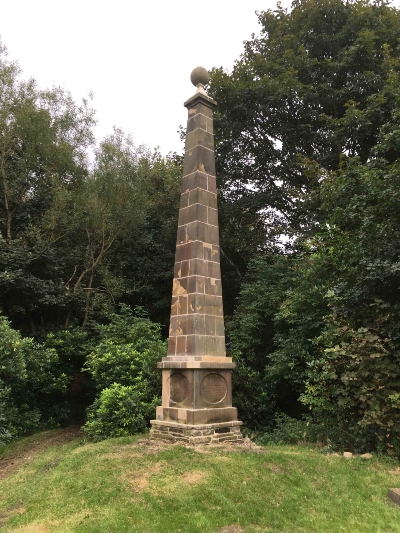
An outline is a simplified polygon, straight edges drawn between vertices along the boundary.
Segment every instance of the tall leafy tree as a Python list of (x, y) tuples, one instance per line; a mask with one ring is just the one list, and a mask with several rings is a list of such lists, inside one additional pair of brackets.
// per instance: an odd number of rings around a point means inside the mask
[[(215, 124), (217, 152), (217, 166), (223, 194), (236, 208), (236, 220), (244, 212), (260, 213), (263, 217), (270, 240), (282, 233), (301, 232), (309, 219), (318, 220), (318, 201), (319, 179), (323, 172), (337, 170), (343, 156), (359, 156), (362, 162), (367, 162), (381, 126), (389, 117), (394, 100), (393, 93), (385, 87), (391, 58), (397, 57), (400, 41), (400, 12), (385, 1), (295, 0), (290, 11), (281, 7), (258, 14), (261, 32), (245, 44), (244, 52), (229, 74), (221, 68), (215, 69), (212, 76), (211, 93), (218, 102)], [(312, 196), (314, 204), (304, 203), (305, 196)]]
[(63, 267), (54, 252), (53, 239), (59, 240), (60, 236), (49, 235), (43, 230), (44, 218), (53, 203), (58, 189), (73, 187), (81, 182), (87, 173), (86, 150), (93, 140), (91, 129), (94, 123), (93, 111), (85, 100), (78, 106), (67, 92), (56, 88), (49, 91), (40, 91), (33, 80), (21, 81), (18, 66), (8, 60), (5, 48), (1, 45), (0, 52), (0, 276), (0, 292), (3, 310), (16, 321), (29, 317), (31, 332), (35, 333), (35, 311), (63, 300), (60, 271)]

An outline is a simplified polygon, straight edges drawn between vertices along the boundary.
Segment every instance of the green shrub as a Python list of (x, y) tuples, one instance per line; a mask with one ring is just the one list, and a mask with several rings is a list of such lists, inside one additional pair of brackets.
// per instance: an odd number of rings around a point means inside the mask
[[(89, 372), (93, 378), (99, 395), (88, 410), (88, 419), (84, 429), (89, 438), (98, 440), (110, 437), (126, 435), (143, 431), (154, 415), (155, 407), (160, 400), (161, 390), (161, 374), (157, 368), (157, 363), (166, 353), (166, 342), (161, 340), (160, 327), (143, 316), (134, 316), (128, 306), (121, 306), (121, 314), (112, 314), (110, 324), (99, 327), (100, 342), (88, 357), (84, 369)], [(121, 405), (117, 405), (120, 399)]]
[(62, 372), (57, 354), (54, 350), (45, 348), (31, 339), (22, 337), (19, 332), (11, 328), (6, 317), (0, 316), (0, 439), (4, 442), (14, 437), (21, 436), (37, 430), (56, 426), (68, 416), (68, 410), (63, 399), (65, 394), (68, 381), (66, 374)]
[(126, 436), (143, 432), (146, 428), (147, 424), (147, 420), (152, 414), (159, 399), (154, 397), (153, 402), (143, 401), (143, 395), (133, 386), (126, 386), (115, 383), (109, 387), (102, 390), (99, 396), (88, 410), (88, 419), (84, 427), (85, 434), (92, 440), (97, 441), (109, 438)]
[(276, 427), (273, 430), (265, 433), (259, 440), (262, 444), (297, 444), (303, 441), (311, 441), (310, 436), (308, 433), (309, 420), (305, 419), (300, 420), (292, 418), (280, 412), (275, 418)]

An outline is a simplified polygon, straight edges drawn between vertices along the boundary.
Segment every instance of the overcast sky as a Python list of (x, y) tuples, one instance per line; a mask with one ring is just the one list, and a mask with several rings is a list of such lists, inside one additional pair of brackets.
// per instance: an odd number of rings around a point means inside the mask
[[(241, 2), (226, 0), (203, 0), (199, 2), (179, 0), (118, 0), (103, 2), (99, 0), (14, 0), (2, 3), (0, 15), (0, 38), (9, 50), (9, 59), (18, 60), (25, 76), (34, 76), (41, 88), (57, 84), (72, 92), (76, 101), (93, 91), (94, 95), (93, 105), (97, 112), (98, 125), (95, 132), (98, 140), (110, 133), (115, 125), (132, 134), (136, 144), (145, 143), (152, 147), (159, 146), (163, 154), (173, 151), (181, 152), (182, 148), (177, 131), (180, 125), (186, 125), (186, 112), (182, 103), (196, 91), (189, 79), (193, 68), (200, 65), (208, 69), (219, 65), (229, 70), (243, 50), (243, 41), (251, 38), (253, 32), (258, 33), (259, 25), (255, 12), (275, 7), (276, 2), (269, 0), (248, 0)], [(288, 0), (281, 5), (291, 5)]]
[[(251, 38), (251, 34), (260, 32), (255, 12), (274, 8), (277, 2), (270, 0), (203, 0), (194, 2), (181, 0), (118, 0), (103, 2), (98, 0), (12, 0), (2, 2), (0, 14), (0, 38), (9, 50), (9, 59), (18, 60), (25, 76), (34, 76), (41, 88), (59, 84), (72, 93), (77, 101), (92, 91), (94, 95), (93, 105), (97, 111), (98, 125), (95, 132), (98, 140), (110, 133), (115, 125), (130, 133), (137, 144), (145, 143), (152, 147), (159, 146), (163, 154), (173, 151), (181, 152), (182, 148), (177, 131), (180, 125), (186, 125), (186, 112), (182, 103), (196, 91), (189, 79), (193, 68), (199, 65), (209, 68), (222, 66), (229, 71), (243, 50), (243, 41)], [(282, 0), (282, 7), (291, 6), (291, 0)], [(393, 3), (399, 5), (400, 0)]]

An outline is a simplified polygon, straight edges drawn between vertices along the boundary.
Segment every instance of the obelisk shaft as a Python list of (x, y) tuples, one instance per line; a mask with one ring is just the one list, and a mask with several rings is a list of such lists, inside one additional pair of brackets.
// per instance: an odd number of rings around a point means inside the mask
[(225, 356), (225, 344), (220, 265), (220, 256), (214, 152), (212, 108), (216, 105), (214, 101), (206, 95), (197, 94), (185, 103), (189, 113), (187, 127), (184, 165), (178, 227), (168, 352), (168, 356)]

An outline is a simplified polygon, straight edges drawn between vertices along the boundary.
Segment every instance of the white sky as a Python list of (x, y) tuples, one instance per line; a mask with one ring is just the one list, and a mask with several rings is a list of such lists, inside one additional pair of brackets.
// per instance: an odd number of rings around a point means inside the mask
[[(98, 122), (96, 133), (98, 140), (110, 133), (115, 125), (130, 133), (137, 144), (147, 144), (152, 147), (159, 146), (163, 154), (173, 151), (182, 152), (182, 147), (177, 131), (180, 125), (186, 126), (187, 112), (182, 103), (196, 91), (189, 79), (193, 68), (199, 65), (209, 68), (222, 66), (229, 71), (243, 50), (243, 41), (251, 38), (251, 34), (260, 32), (255, 12), (275, 8), (276, 0), (207, 0), (195, 1), (173, 0), (107, 0), (2, 0), (0, 11), (0, 38), (9, 50), (9, 58), (18, 61), (26, 77), (33, 76), (42, 88), (57, 84), (70, 91), (77, 101), (93, 90)], [(284, 7), (291, 6), (291, 0), (281, 0)], [(399, 6), (400, 0), (395, 0), (394, 5)]]
[[(111, 0), (13, 0), (1, 2), (0, 17), (0, 38), (9, 50), (9, 59), (18, 61), (25, 77), (33, 76), (41, 88), (59, 84), (71, 92), (75, 100), (79, 100), (93, 90), (94, 96), (93, 106), (97, 111), (98, 125), (95, 132), (98, 140), (110, 133), (115, 125), (132, 134), (135, 143), (159, 146), (163, 154), (173, 151), (182, 152), (182, 146), (177, 131), (180, 125), (186, 126), (187, 112), (182, 103), (196, 92), (190, 81), (190, 73), (198, 64), (208, 69), (218, 66), (231, 70), (233, 63), (243, 51), (243, 41), (251, 38), (251, 34), (260, 32), (256, 12), (276, 7), (275, 0), (246, 0), (242, 2), (231, 0), (204, 0), (198, 1), (168, 0)], [(290, 6), (290, 0), (284, 0), (281, 5)]]

